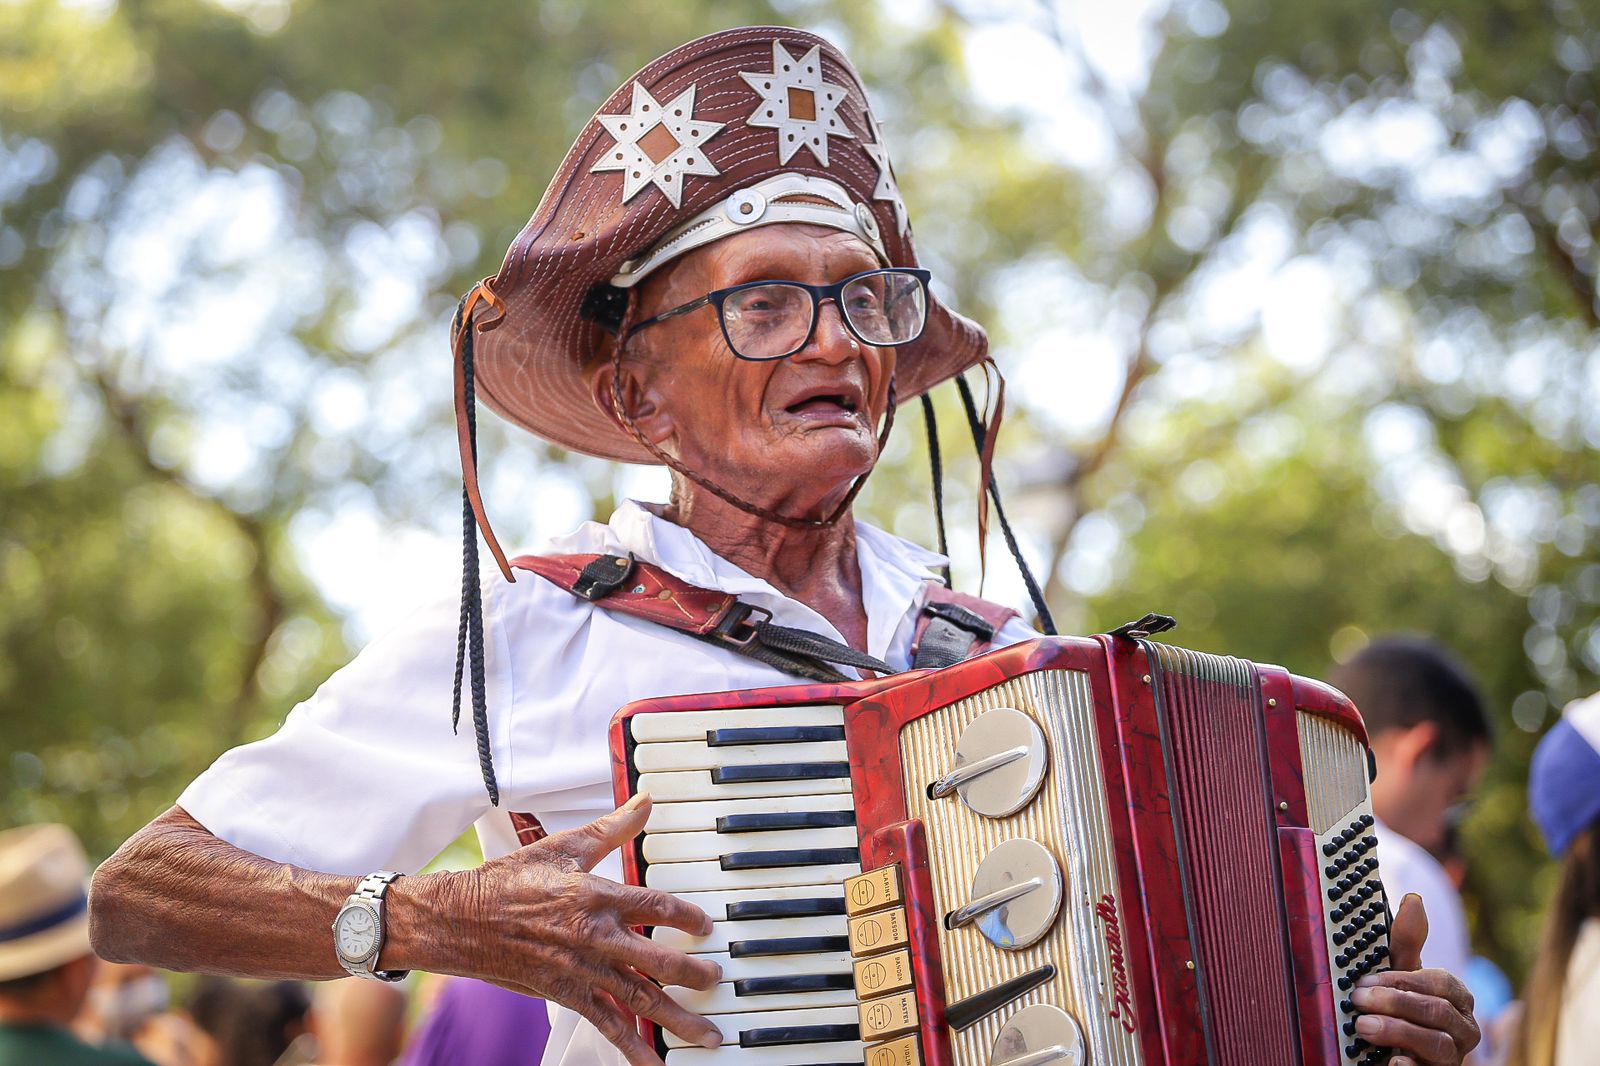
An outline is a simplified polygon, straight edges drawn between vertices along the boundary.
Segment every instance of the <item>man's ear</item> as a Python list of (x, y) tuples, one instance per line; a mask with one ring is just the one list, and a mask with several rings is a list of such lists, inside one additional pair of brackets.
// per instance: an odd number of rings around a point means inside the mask
[(1430, 720), (1423, 720), (1400, 732), (1396, 739), (1395, 748), (1396, 754), (1405, 765), (1412, 766), (1426, 759), (1431, 760), (1437, 758), (1442, 737), (1438, 723)]
[[(616, 391), (620, 391), (623, 407), (635, 426), (651, 443), (660, 445), (675, 433), (675, 426), (658, 393), (640, 372), (636, 363), (622, 362), (618, 376), (617, 363), (608, 359), (596, 365), (589, 375), (591, 394), (600, 409), (629, 437), (633, 435), (626, 421), (616, 409)], [(620, 389), (614, 391), (613, 382), (615, 376)]]

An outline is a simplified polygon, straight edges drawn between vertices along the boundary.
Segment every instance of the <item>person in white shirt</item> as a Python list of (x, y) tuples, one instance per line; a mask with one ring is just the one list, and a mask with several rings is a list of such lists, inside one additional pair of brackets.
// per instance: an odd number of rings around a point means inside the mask
[(1557, 890), (1550, 904), (1539, 949), (1524, 994), (1525, 1008), (1511, 1047), (1510, 1066), (1584, 1066), (1595, 1061), (1600, 1044), (1600, 783), (1600, 692), (1569, 705), (1560, 721), (1541, 739), (1529, 769), (1529, 808), (1552, 854), (1562, 863)]
[[(864, 666), (879, 672), (905, 670), (943, 558), (852, 518), (850, 502), (881, 454), (896, 405), (986, 360), (986, 336), (929, 292), (876, 122), (851, 64), (828, 42), (798, 30), (756, 26), (713, 34), (675, 49), (629, 79), (586, 126), (498, 274), (472, 290), (456, 320), (457, 408), (466, 491), (462, 610), (436, 602), (379, 639), (292, 713), (276, 736), (228, 753), (99, 870), (94, 884), (94, 937), (103, 954), (186, 968), (285, 977), (394, 976), (413, 967), (483, 979), (542, 996), (554, 1004), (546, 1064), (661, 1066), (632, 1020), (644, 1015), (691, 1044), (717, 1047), (723, 1034), (664, 994), (661, 984), (708, 988), (720, 978), (717, 965), (636, 935), (632, 926), (669, 926), (702, 936), (711, 928), (705, 912), (664, 892), (618, 884), (617, 847), (641, 831), (651, 807), (643, 796), (613, 811), (606, 726), (618, 706), (641, 697), (772, 686)], [(525, 573), (511, 584), (476, 574), (476, 525), (508, 580), (513, 570), (490, 532), (476, 481), (475, 395), (516, 424), (560, 446), (619, 461), (664, 463), (674, 476), (668, 505), (622, 504), (607, 524), (589, 524), (540, 554), (597, 556), (569, 586)], [(1435, 970), (1414, 970), (1361, 989), (1373, 1043), (1405, 1049), (1430, 1066), (1455, 1066), (1477, 1037), (1461, 982)], [(760, 625), (699, 635), (607, 608), (586, 595), (608, 584), (603, 563), (735, 598), (819, 649), (811, 666), (759, 644)], [(471, 871), (407, 876), (474, 823), (487, 861)], [(1033, 636), (1016, 618), (984, 624), (993, 646)], [(530, 815), (548, 836), (519, 848), (519, 827), (508, 812)], [(1397, 919), (1393, 940), (1421, 941), (1420, 911)], [(470, 705), (472, 728), (456, 734), (446, 707)]]
[(1414, 892), (1424, 900), (1429, 920), (1429, 936), (1422, 955), (1423, 965), (1465, 975), (1471, 955), (1469, 934), (1460, 896), (1441, 863), (1431, 853), (1445, 844), (1451, 810), (1470, 797), (1482, 777), (1492, 751), (1489, 718), (1476, 683), (1464, 665), (1438, 642), (1421, 636), (1391, 635), (1377, 638), (1330, 674), (1330, 681), (1354, 701), (1367, 726), (1377, 773), (1371, 787), (1382, 881), (1391, 901)]

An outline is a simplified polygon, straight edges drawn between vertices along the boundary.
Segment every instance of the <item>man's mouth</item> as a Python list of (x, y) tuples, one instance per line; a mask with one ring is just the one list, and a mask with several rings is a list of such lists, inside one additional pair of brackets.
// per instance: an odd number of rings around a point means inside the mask
[(828, 416), (840, 414), (853, 414), (858, 409), (854, 398), (843, 394), (819, 394), (806, 397), (784, 408), (788, 413), (801, 416)]

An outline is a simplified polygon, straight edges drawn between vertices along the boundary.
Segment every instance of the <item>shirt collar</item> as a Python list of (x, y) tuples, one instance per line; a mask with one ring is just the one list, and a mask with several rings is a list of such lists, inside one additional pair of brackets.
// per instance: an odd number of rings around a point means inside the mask
[[(839, 639), (839, 632), (813, 609), (787, 597), (769, 583), (717, 555), (688, 529), (662, 519), (636, 501), (626, 500), (617, 508), (608, 524), (590, 523), (552, 544), (557, 551), (633, 553), (638, 559), (655, 564), (696, 587), (730, 593), (752, 604), (767, 608), (783, 624), (796, 625)], [(946, 562), (945, 557), (864, 522), (856, 521), (856, 542), (868, 628), (868, 652), (883, 658), (908, 612), (920, 601), (922, 588)]]

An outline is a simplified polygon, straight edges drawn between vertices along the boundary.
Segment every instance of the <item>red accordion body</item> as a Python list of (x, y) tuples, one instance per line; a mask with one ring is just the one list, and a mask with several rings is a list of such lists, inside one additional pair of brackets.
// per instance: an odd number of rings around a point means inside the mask
[(647, 790), (657, 801), (649, 828), (623, 855), (627, 880), (675, 891), (707, 907), (719, 930), (701, 944), (668, 929), (651, 934), (723, 962), (726, 985), (709, 994), (669, 988), (675, 998), (719, 1023), (727, 1043), (714, 1051), (682, 1047), (668, 1034), (654, 1034), (670, 1066), (838, 1064), (959, 1066), (1062, 1063), (1344, 1066), (1382, 1062), (1386, 1055), (1355, 1038), (1348, 989), (1360, 974), (1385, 967), (1388, 920), (1371, 833), (1367, 736), (1354, 706), (1331, 688), (1276, 668), (1119, 636), (1036, 639), (945, 669), (842, 685), (810, 685), (640, 701), (618, 711), (612, 733), (617, 801)]

